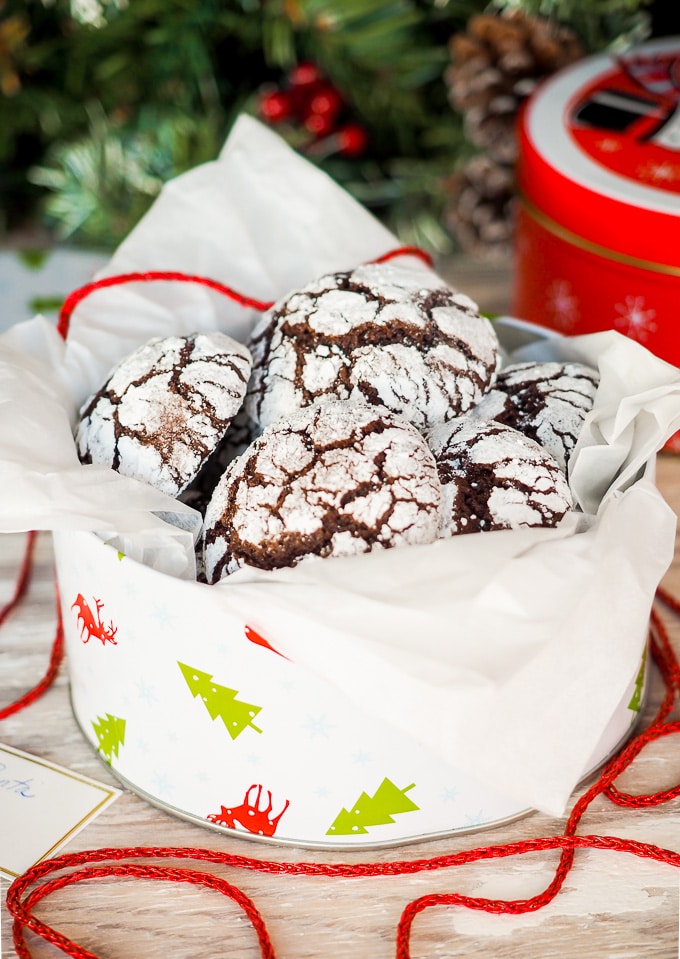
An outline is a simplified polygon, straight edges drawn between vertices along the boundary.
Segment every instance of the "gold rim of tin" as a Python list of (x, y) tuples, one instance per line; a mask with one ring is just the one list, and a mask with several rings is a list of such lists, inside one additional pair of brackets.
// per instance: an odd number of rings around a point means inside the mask
[(521, 192), (518, 198), (529, 216), (533, 219), (549, 233), (577, 248), (615, 262), (653, 272), (666, 275), (680, 277), (680, 266), (660, 263), (631, 256), (600, 245), (582, 236), (571, 231), (547, 215)]

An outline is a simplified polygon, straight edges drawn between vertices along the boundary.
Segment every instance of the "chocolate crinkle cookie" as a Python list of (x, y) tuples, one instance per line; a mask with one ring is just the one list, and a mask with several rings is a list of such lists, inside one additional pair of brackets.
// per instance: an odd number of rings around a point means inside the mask
[(553, 455), (565, 472), (587, 415), (592, 408), (599, 381), (599, 373), (594, 369), (576, 362), (525, 362), (508, 366), (500, 371), (493, 388), (474, 410), (474, 415), (486, 419), (493, 419), (517, 429), (540, 444)]
[(293, 566), (310, 557), (346, 556), (406, 544), (431, 544), (438, 536), (440, 488), (435, 461), (422, 435), (404, 419), (380, 406), (337, 401), (302, 409), (268, 427), (227, 470), (217, 487), (207, 508), (204, 527), (204, 562), (207, 581), (212, 584), (246, 564), (268, 570)]
[(177, 498), (204, 515), (209, 501), (216, 486), (229, 464), (246, 450), (255, 437), (249, 419), (245, 417), (242, 406), (230, 423), (223, 437), (195, 477)]
[(190, 484), (213, 453), (242, 404), (251, 368), (250, 354), (246, 347), (224, 334), (215, 332), (152, 339), (119, 363), (103, 387), (82, 406), (75, 441), (81, 462), (105, 465), (123, 474), (146, 482), (172, 496), (177, 496)]
[(451, 289), (433, 270), (398, 267), (390, 263), (368, 265), (323, 276), (278, 302), (262, 319), (254, 331), (249, 344), (253, 357), (253, 375), (245, 406), (252, 420), (261, 428), (298, 409), (331, 399), (351, 400), (381, 405), (397, 413), (422, 430), (461, 414), (475, 405), (494, 382), (499, 362), (498, 340), (492, 326), (468, 297)]
[(555, 527), (572, 507), (572, 499), (566, 479), (554, 458), (541, 446), (520, 432), (502, 423), (467, 416), (435, 428), (427, 437), (434, 454), (442, 487), (442, 499), (440, 535), (444, 537), (462, 533), (541, 526)]

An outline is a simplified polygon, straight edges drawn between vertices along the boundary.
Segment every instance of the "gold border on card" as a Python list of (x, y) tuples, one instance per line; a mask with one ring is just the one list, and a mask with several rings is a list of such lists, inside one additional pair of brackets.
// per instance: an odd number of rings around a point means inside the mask
[[(66, 768), (5, 744), (0, 744), (0, 753), (5, 753), (30, 762), (37, 766), (48, 769), (57, 774), (91, 787), (104, 793), (104, 797), (73, 825), (42, 854), (32, 865), (43, 861), (75, 834), (109, 802), (120, 795), (120, 790), (74, 772)], [(20, 874), (0, 863), (0, 872), (7, 876), (17, 878)]]

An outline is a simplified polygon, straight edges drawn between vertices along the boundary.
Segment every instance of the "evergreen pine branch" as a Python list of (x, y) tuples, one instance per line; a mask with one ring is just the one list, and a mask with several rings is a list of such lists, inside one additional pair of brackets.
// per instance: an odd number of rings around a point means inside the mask
[[(13, 50), (10, 68), (19, 81), (12, 97), (0, 98), (0, 206), (12, 218), (45, 193), (47, 215), (63, 234), (109, 245), (120, 240), (149, 205), (164, 180), (216, 155), (236, 115), (244, 109), (254, 112), (254, 93), (266, 82), (278, 82), (296, 62), (315, 61), (348, 102), (352, 115), (370, 134), (366, 156), (348, 162), (336, 156), (317, 161), (343, 185), (382, 216), (403, 238), (409, 230), (432, 237), (442, 198), (442, 178), (469, 149), (460, 131), (461, 119), (449, 107), (443, 73), (448, 61), (448, 40), (475, 13), (514, 7), (561, 21), (578, 30), (590, 51), (644, 36), (646, 0), (493, 0), (491, 8), (487, 0), (129, 0), (100, 0), (101, 17), (89, 24), (73, 18), (70, 0), (5, 0), (1, 15), (22, 17), (31, 28)], [(301, 131), (289, 130), (289, 142), (303, 150), (305, 138)]]
[(542, 16), (572, 27), (581, 38), (587, 51), (592, 53), (613, 46), (620, 48), (646, 39), (649, 32), (649, 18), (646, 11), (652, 0), (492, 0), (492, 8), (497, 10), (518, 9), (529, 15)]

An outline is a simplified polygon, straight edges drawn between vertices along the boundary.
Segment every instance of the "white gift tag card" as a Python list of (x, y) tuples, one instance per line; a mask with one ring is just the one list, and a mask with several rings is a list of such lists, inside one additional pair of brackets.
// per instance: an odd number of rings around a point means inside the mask
[(13, 880), (31, 866), (55, 852), (82, 829), (120, 795), (119, 790), (52, 763), (9, 746), (0, 743), (0, 874)]

